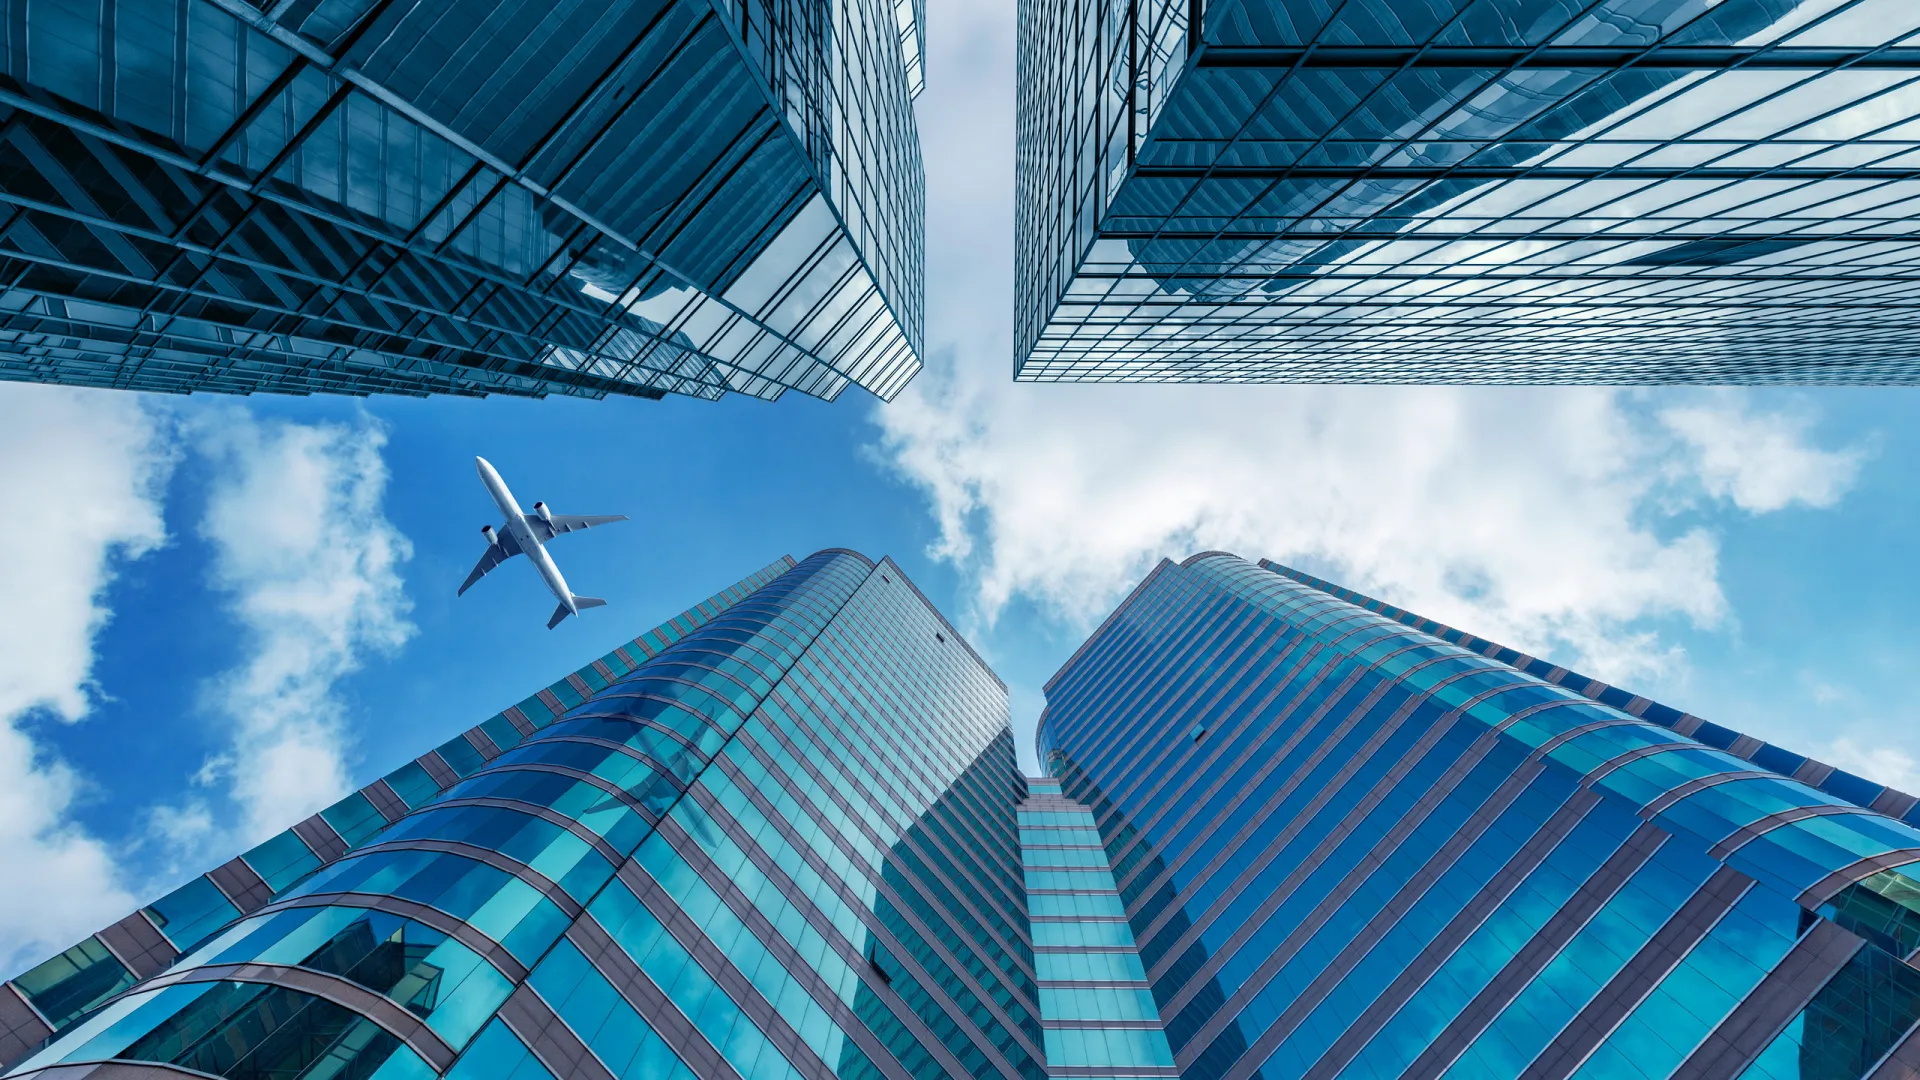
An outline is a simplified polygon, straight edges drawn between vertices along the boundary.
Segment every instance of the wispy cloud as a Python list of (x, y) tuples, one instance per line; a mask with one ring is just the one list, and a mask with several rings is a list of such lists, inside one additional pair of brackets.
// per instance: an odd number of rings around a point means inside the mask
[[(1012, 386), (995, 373), (948, 365), (879, 414), (885, 454), (926, 494), (940, 527), (935, 554), (968, 568), (976, 582), (974, 615), (989, 624), (1008, 603), (1023, 597), (1078, 627), (1096, 621), (1157, 558), (1213, 548), (1312, 564), (1361, 589), (1524, 648), (1569, 652), (1597, 674), (1619, 678), (1663, 673), (1675, 659), (1656, 637), (1634, 626), (1640, 619), (1669, 616), (1712, 627), (1725, 613), (1713, 534), (1672, 515), (1699, 502), (1675, 497), (1670, 485), (1677, 452), (1658, 421), (1624, 395), (1604, 391), (1046, 386)], [(1704, 461), (1720, 460), (1759, 426), (1779, 441), (1769, 451), (1782, 461), (1845, 459), (1792, 437), (1766, 416), (1743, 411), (1741, 424), (1697, 429), (1687, 446)], [(1765, 498), (1729, 491), (1732, 502), (1751, 511), (1838, 497), (1847, 480), (1835, 470), (1812, 482), (1771, 479)]]
[(1920, 792), (1920, 765), (1908, 749), (1897, 745), (1869, 740), (1864, 742), (1851, 737), (1841, 737), (1830, 742), (1823, 753), (1816, 750), (1816, 758), (1837, 767), (1908, 793)]
[(6, 558), (0, 558), (0, 595), (7, 599), (7, 617), (0, 620), (0, 862), (10, 883), (33, 882), (33, 888), (0, 887), (0, 968), (12, 971), (121, 916), (134, 906), (107, 845), (71, 819), (74, 807), (89, 794), (84, 779), (33, 736), (33, 721), (82, 722), (98, 692), (93, 682), (96, 637), (110, 616), (104, 598), (119, 565), (165, 543), (160, 498), (172, 461), (156, 421), (133, 394), (0, 384), (0, 505), (8, 506), (13, 522)]
[(1800, 414), (1756, 412), (1745, 395), (1729, 391), (1665, 408), (1658, 413), (1661, 423), (1681, 440), (1687, 452), (1682, 460), (1708, 492), (1753, 513), (1776, 511), (1797, 503), (1813, 507), (1831, 507), (1853, 483), (1867, 452), (1857, 447), (1829, 450), (1810, 444), (1811, 417)]
[(153, 820), (154, 832), (185, 853), (255, 843), (347, 793), (352, 742), (338, 684), (373, 656), (393, 653), (414, 634), (398, 566), (411, 556), (411, 545), (386, 518), (381, 505), (388, 477), (384, 462), (385, 428), (368, 416), (351, 423), (304, 424), (256, 418), (237, 406), (206, 413), (189, 425), (190, 442), (214, 467), (201, 533), (214, 549), (210, 580), (241, 627), (244, 661), (209, 686), (209, 703), (231, 724), (231, 742), (198, 775), (200, 787), (222, 789), (234, 813), (209, 804), (205, 794), (159, 809)]
[(1351, 585), (1524, 648), (1567, 656), (1602, 678), (1643, 678), (1676, 670), (1679, 657), (1646, 621), (1665, 617), (1713, 627), (1726, 615), (1715, 534), (1696, 511), (1707, 507), (1761, 513), (1797, 504), (1831, 506), (1852, 483), (1860, 451), (1819, 447), (1804, 419), (1762, 410), (1743, 394), (1663, 396), (1576, 389), (1033, 385), (1011, 384), (1013, 14), (999, 6), (936, 1), (932, 6), (928, 90), (917, 105), (928, 139), (930, 276), (942, 286), (929, 295), (930, 366), (896, 403), (876, 409), (879, 457), (924, 493), (939, 532), (932, 554), (961, 566), (971, 584), (974, 619), (987, 624), (1019, 600), (1080, 629), (1102, 616), (1157, 559), (1211, 547), (1311, 564)]

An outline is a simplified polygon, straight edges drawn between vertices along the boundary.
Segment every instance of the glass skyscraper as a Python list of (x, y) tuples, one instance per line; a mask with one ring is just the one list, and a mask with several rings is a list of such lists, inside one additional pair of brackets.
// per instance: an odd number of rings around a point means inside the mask
[(1179, 1075), (1187, 1080), (1415, 1078), (1846, 1080), (1920, 1076), (1920, 970), (1920, 831), (1897, 815), (1920, 819), (1910, 797), (1278, 565), (1209, 552), (1157, 568), (1050, 683), (1037, 744), (1066, 796), (1091, 808)]
[(1211, 552), (1158, 567), (1049, 683), (1036, 746), (1051, 776), (1023, 779), (1016, 765), (1005, 686), (891, 562), (834, 549), (774, 564), (0, 987), (0, 1073), (39, 1080), (434, 1080), (1183, 1080), (1412, 1077), (1620, 1080), (1886, 1080), (1920, 1075), (1920, 802), (1906, 795), (1284, 567)]
[(831, 400), (852, 384), (889, 399), (918, 371), (923, 319), (924, 176), (911, 104), (922, 77), (924, 0), (260, 0), (8, 0), (0, 105), (0, 378), (159, 391), (633, 395), (744, 393), (771, 400), (789, 389)]
[[(892, 563), (828, 550), (774, 565), (1, 987), (0, 1059), (38, 1076), (160, 1077), (187, 1073), (250, 1080), (503, 1080), (896, 1080), (1045, 1077), (1016, 818), (1026, 788), (1015, 763), (1005, 687)], [(18, 1061), (54, 1027), (61, 1036)]]
[(1910, 383), (1920, 379), (1920, 356), (1910, 341), (1920, 303), (1916, 237), (1920, 98), (1920, 5), (1898, 0), (1020, 0), (1015, 377), (1043, 381), (1666, 383)]

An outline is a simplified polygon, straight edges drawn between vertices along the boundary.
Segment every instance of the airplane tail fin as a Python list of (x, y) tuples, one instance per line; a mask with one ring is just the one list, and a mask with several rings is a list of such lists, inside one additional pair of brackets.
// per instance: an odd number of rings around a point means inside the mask
[[(581, 610), (606, 606), (604, 599), (576, 595), (572, 597), (575, 608)], [(573, 613), (565, 603), (558, 605), (547, 625), (547, 629), (552, 629)]]

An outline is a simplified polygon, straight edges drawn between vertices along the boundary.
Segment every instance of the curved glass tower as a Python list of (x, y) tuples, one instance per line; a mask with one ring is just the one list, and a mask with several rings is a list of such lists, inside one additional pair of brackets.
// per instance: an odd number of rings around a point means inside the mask
[(323, 0), (11, 0), (0, 36), (0, 378), (161, 391), (630, 395), (743, 393), (773, 400), (789, 389), (831, 400), (852, 385), (889, 399), (918, 371), (923, 319), (924, 178), (911, 102), (921, 83), (923, 0)]
[(1017, 771), (1005, 687), (891, 562), (836, 550), (782, 560), (0, 987), (0, 1074), (14, 1080), (1156, 1080), (1910, 1080), (1920, 1065), (1920, 803), (1906, 795), (1287, 568), (1212, 552), (1156, 569), (1048, 685), (1037, 748), (1053, 775), (1027, 780)]
[(1070, 799), (1090, 806), (1178, 1073), (1185, 1080), (1416, 1078), (1852, 1080), (1920, 1075), (1920, 831), (1912, 798), (1278, 565), (1207, 553), (1158, 567), (1050, 683), (1037, 747)]
[(1920, 380), (1920, 356), (1908, 344), (1920, 303), (1915, 290), (1920, 8), (1904, 0), (1167, 0), (1021, 0), (1015, 377), (1043, 381), (1646, 383), (1911, 383)]
[[(17, 1037), (0, 1054), (16, 1059), (33, 1022), (61, 1031), (15, 1064), (10, 1076), (320, 1080), (665, 1080), (1045, 1078), (1015, 812), (1026, 788), (1016, 768), (1004, 686), (891, 563), (829, 550), (774, 566), (384, 780), (313, 820), (145, 910), (97, 937), (0, 988), (0, 1013)], [(130, 936), (147, 938), (159, 955), (121, 957)], [(291, 869), (275, 864), (270, 847), (306, 853)], [(348, 817), (363, 803), (371, 823), (355, 828)]]

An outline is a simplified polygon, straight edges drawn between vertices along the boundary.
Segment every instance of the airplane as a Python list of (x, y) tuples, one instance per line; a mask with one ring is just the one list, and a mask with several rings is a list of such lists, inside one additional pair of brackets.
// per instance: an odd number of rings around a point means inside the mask
[(533, 514), (524, 514), (497, 471), (485, 458), (475, 457), (477, 471), (506, 520), (498, 533), (488, 524), (480, 529), (489, 546), (456, 594), (461, 595), (494, 568), (515, 555), (526, 554), (560, 603), (547, 624), (550, 630), (570, 615), (577, 615), (581, 610), (605, 606), (606, 600), (573, 594), (544, 545), (557, 536), (627, 519), (625, 515), (597, 516), (556, 515), (542, 502), (535, 502)]

